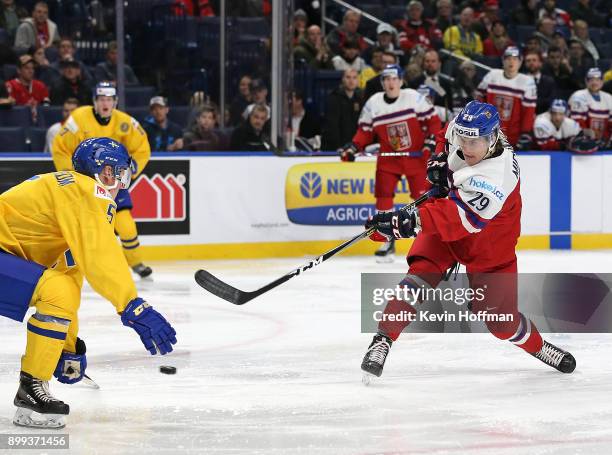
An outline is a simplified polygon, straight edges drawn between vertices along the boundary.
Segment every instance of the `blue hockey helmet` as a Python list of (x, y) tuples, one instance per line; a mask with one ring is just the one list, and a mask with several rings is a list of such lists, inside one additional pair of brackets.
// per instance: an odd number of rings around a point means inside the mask
[(99, 96), (117, 97), (117, 92), (116, 88), (112, 82), (103, 81), (96, 84), (94, 88), (93, 95), (94, 100)]
[(562, 99), (553, 99), (550, 106), (549, 111), (551, 112), (567, 114), (568, 110), (568, 105), (566, 101)]
[(403, 71), (401, 67), (399, 65), (395, 64), (389, 64), (385, 66), (380, 75), (382, 81), (385, 77), (394, 76), (400, 79), (404, 78), (403, 77)]
[[(101, 185), (110, 190), (117, 188), (124, 189), (128, 189), (131, 179), (131, 158), (126, 149), (122, 144), (107, 137), (100, 137), (87, 139), (80, 143), (73, 154), (72, 163), (75, 171), (89, 176), (93, 178)], [(111, 166), (116, 183), (112, 186), (105, 185), (101, 180), (99, 176), (105, 166)]]
[(462, 110), (455, 119), (455, 124), (452, 132), (459, 137), (467, 139), (484, 138), (487, 140), (489, 151), (488, 156), (492, 152), (497, 142), (500, 132), (500, 119), (497, 109), (492, 105), (487, 103), (476, 101), (470, 101)]

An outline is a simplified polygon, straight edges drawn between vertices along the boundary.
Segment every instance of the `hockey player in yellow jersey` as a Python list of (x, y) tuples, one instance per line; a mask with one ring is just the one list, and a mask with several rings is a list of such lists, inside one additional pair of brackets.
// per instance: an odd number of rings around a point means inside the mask
[[(127, 114), (116, 109), (117, 100), (116, 89), (110, 82), (101, 82), (95, 86), (93, 100), (93, 106), (83, 106), (74, 110), (52, 143), (51, 152), (55, 166), (58, 171), (72, 169), (72, 153), (81, 141), (94, 137), (109, 137), (123, 144), (132, 158), (133, 167), (132, 172), (134, 178), (144, 169), (150, 158), (151, 151), (147, 136), (138, 122)], [(115, 225), (115, 229), (121, 241), (127, 261), (133, 271), (143, 278), (149, 276), (152, 272), (151, 267), (143, 266), (136, 224), (131, 214), (132, 203), (128, 189), (123, 189), (117, 197), (117, 211)]]
[(164, 317), (139, 297), (126, 260), (116, 239), (113, 226), (117, 207), (114, 199), (120, 190), (128, 187), (131, 177), (131, 159), (121, 144), (109, 138), (92, 138), (78, 145), (73, 158), (74, 171), (63, 171), (35, 176), (0, 195), (0, 315), (22, 322), (29, 307), (35, 307), (36, 311), (27, 321), (27, 340), (25, 353), (22, 357), (19, 389), (14, 400), (17, 410), (13, 422), (18, 425), (48, 428), (62, 428), (70, 407), (51, 395), (47, 384), (53, 374), (62, 383), (77, 383), (84, 377), (86, 368), (85, 343), (78, 337), (78, 313), (83, 278), (87, 279), (93, 289), (112, 303), (123, 324), (134, 329), (150, 354), (171, 352), (177, 334)]

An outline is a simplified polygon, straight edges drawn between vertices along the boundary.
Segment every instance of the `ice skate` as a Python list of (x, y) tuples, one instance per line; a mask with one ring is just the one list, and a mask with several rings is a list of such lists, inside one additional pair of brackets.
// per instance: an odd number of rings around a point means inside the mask
[(362, 381), (365, 385), (369, 385), (371, 381), (374, 377), (381, 377), (387, 355), (393, 342), (390, 338), (382, 334), (377, 334), (374, 337), (365, 355), (361, 365), (361, 368), (363, 372)]
[(570, 353), (559, 348), (546, 341), (544, 341), (541, 349), (536, 353), (532, 354), (532, 355), (546, 364), (554, 368), (563, 373), (572, 373), (577, 365), (575, 359)]
[(394, 261), (395, 257), (395, 239), (391, 239), (390, 241), (383, 244), (375, 253), (377, 263), (390, 263)]
[(21, 371), (19, 388), (14, 400), (14, 404), (18, 407), (13, 420), (14, 425), (36, 428), (42, 428), (59, 429), (66, 426), (65, 416), (69, 414), (69, 406), (51, 395), (48, 388), (48, 382), (34, 378), (27, 373)]
[(143, 263), (140, 263), (132, 267), (133, 272), (140, 276), (141, 280), (142, 279), (149, 277), (152, 273), (152, 269), (148, 266), (144, 265)]

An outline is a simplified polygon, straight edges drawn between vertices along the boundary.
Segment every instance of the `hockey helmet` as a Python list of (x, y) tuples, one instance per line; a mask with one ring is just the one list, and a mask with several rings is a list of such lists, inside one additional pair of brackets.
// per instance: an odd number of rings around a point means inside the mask
[(487, 142), (489, 150), (485, 158), (492, 153), (497, 142), (500, 132), (500, 119), (497, 109), (492, 105), (487, 103), (476, 101), (470, 101), (462, 110), (455, 119), (455, 123), (453, 129), (453, 134), (466, 139), (485, 138)]
[[(131, 179), (131, 158), (123, 144), (106, 137), (87, 139), (80, 143), (73, 154), (72, 163), (75, 171), (93, 178), (101, 185), (110, 190), (117, 188), (124, 189), (128, 189)], [(115, 185), (110, 187), (106, 185), (100, 180), (99, 176), (105, 166), (111, 166), (115, 180)]]

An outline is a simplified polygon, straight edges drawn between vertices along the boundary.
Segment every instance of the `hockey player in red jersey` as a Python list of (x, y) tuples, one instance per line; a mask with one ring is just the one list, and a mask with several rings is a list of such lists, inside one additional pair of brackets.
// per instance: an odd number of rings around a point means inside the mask
[[(457, 262), (465, 265), (473, 289), (486, 289), (485, 299), (472, 299), (469, 309), (474, 313), (484, 312), (513, 316), (505, 321), (486, 320), (486, 325), (490, 332), (499, 339), (508, 340), (545, 363), (565, 373), (571, 373), (575, 367), (575, 360), (572, 355), (543, 340), (534, 324), (517, 309), (517, 265), (515, 249), (520, 232), (521, 199), (520, 190), (520, 170), (512, 149), (499, 127), (499, 116), (494, 106), (472, 100), (450, 124), (444, 135), (440, 134), (436, 155), (428, 162), (428, 177), (438, 192), (439, 199), (432, 199), (414, 210), (377, 214), (367, 222), (366, 227), (376, 227), (372, 240), (385, 241), (389, 238), (416, 238), (407, 256), (409, 271), (400, 285), (413, 290), (436, 288), (445, 272)], [(394, 316), (416, 313), (415, 306), (422, 303), (393, 299), (388, 301), (376, 334), (365, 355), (362, 365), (365, 383), (372, 376), (380, 376), (391, 345), (410, 322)]]
[(521, 149), (526, 149), (530, 147), (533, 139), (532, 132), (535, 119), (535, 111), (537, 99), (537, 91), (535, 83), (532, 77), (519, 73), (522, 62), (522, 58), (518, 48), (513, 46), (505, 50), (503, 56), (503, 69), (493, 69), (484, 77), (475, 94), (479, 100), (494, 105), (499, 113), (501, 121), (501, 128), (512, 146)]
[[(433, 106), (423, 96), (413, 89), (402, 89), (402, 71), (398, 65), (388, 65), (381, 74), (384, 91), (373, 95), (364, 105), (359, 120), (358, 129), (351, 142), (340, 150), (342, 161), (354, 161), (356, 153), (376, 140), (381, 144), (377, 161), (375, 186), (376, 208), (378, 212), (387, 212), (393, 210), (393, 200), (397, 183), (404, 174), (407, 178), (412, 198), (416, 199), (427, 191), (430, 186), (426, 179), (426, 166), (427, 160), (435, 148), (435, 135), (441, 128), (440, 120), (436, 114)], [(382, 260), (393, 257), (395, 240), (391, 239), (376, 252), (377, 257)]]

